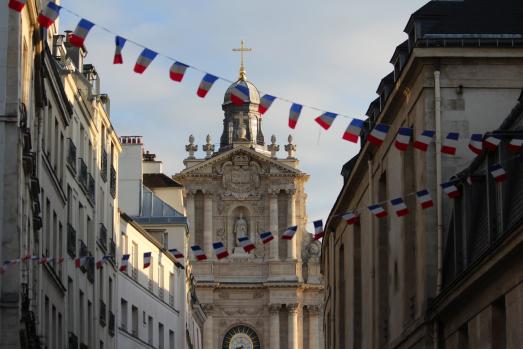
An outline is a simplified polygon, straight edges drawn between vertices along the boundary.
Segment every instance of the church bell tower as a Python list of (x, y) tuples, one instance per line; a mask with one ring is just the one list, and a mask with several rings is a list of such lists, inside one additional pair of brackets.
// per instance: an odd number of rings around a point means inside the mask
[[(247, 80), (242, 60), (239, 79), (227, 89), (222, 106), (224, 117), (219, 149), (215, 151), (209, 135), (203, 147), (206, 156), (197, 157), (198, 146), (192, 135), (186, 148), (188, 156), (184, 161), (186, 168), (173, 177), (185, 187), (185, 199), (191, 245), (200, 247), (209, 259), (199, 262), (194, 255), (188, 255), (188, 267), (196, 278), (196, 292), (206, 316), (203, 332), (203, 349), (302, 349), (322, 349), (322, 328), (320, 319), (323, 299), (323, 287), (319, 264), (321, 246), (307, 230), (306, 195), (303, 187), (309, 176), (299, 169), (299, 162), (295, 155), (296, 146), (290, 136), (285, 147), (287, 154), (280, 158), (278, 152), (280, 148), (274, 135), (270, 145), (265, 144), (261, 123), (262, 119), (258, 111), (260, 96), (255, 86)], [(248, 95), (241, 104), (233, 103), (232, 93), (239, 84)], [(291, 241), (282, 239), (283, 232), (290, 226), (297, 226), (297, 232)], [(222, 259), (213, 247), (214, 243), (222, 243), (229, 255)], [(252, 250), (246, 251), (239, 242), (239, 238), (247, 239), (256, 247)], [(259, 235), (270, 231), (274, 240), (264, 243)], [(241, 52), (246, 51), (242, 43)]]

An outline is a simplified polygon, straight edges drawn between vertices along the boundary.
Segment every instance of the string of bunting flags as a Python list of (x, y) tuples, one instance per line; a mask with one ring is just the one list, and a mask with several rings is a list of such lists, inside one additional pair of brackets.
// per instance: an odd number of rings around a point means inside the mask
[[(61, 9), (80, 19), (74, 31), (69, 36), (70, 43), (77, 47), (82, 47), (91, 29), (95, 26), (115, 36), (115, 48), (113, 64), (124, 64), (123, 52), (127, 41), (143, 49), (135, 62), (134, 71), (139, 74), (144, 73), (157, 56), (161, 56), (173, 62), (169, 69), (169, 76), (172, 81), (182, 82), (187, 70), (191, 69), (204, 74), (196, 92), (197, 96), (205, 98), (217, 80), (233, 83), (234, 81), (209, 73), (195, 66), (184, 63), (167, 55), (154, 51), (139, 43), (117, 34), (105, 27), (97, 24), (64, 7), (50, 0), (39, 14), (38, 21), (42, 27), (49, 28), (59, 17)], [(353, 118), (347, 115), (326, 111), (319, 108), (301, 103), (297, 103), (289, 99), (265, 93), (261, 97), (258, 110), (261, 115), (265, 114), (276, 99), (286, 102), (290, 104), (288, 125), (291, 129), (295, 129), (304, 107), (321, 112), (319, 116), (314, 119), (324, 130), (329, 130), (337, 116), (352, 119), (341, 138), (350, 142), (357, 143), (365, 123), (363, 119)], [(412, 128), (401, 127), (398, 132), (394, 144), (397, 149), (405, 152), (414, 137), (413, 147), (421, 151), (427, 150), (435, 135), (435, 130), (423, 130), (416, 137)], [(494, 135), (483, 140), (483, 134), (473, 134), (470, 140), (469, 149), (477, 154), (484, 148), (489, 149), (497, 147), (500, 141)], [(380, 146), (386, 138), (391, 127), (383, 122), (375, 125), (366, 139), (376, 146)], [(459, 132), (449, 132), (443, 140), (441, 150), (443, 154), (455, 155), (460, 136)], [(247, 87), (239, 84), (232, 90), (231, 102), (240, 105), (248, 100), (249, 92)], [(21, 12), (25, 6), (26, 0), (8, 0), (8, 6), (12, 11)], [(523, 144), (523, 136), (513, 140), (509, 146), (513, 146), (519, 150)]]
[[(387, 203), (398, 218), (409, 215), (409, 210), (404, 199), (414, 195), (418, 204), (424, 210), (435, 206), (432, 197), (428, 189), (422, 189), (400, 197), (383, 201), (364, 207), (353, 208), (342, 214), (332, 216), (335, 217), (341, 216), (348, 225), (358, 224), (361, 210), (367, 208), (376, 218), (386, 218), (389, 214), (386, 208)], [(469, 185), (473, 185), (473, 176), (490, 174), (496, 183), (500, 184), (508, 179), (508, 174), (503, 165), (515, 160), (523, 161), (522, 142), (511, 142), (507, 145), (510, 150), (519, 154), (504, 161), (489, 166), (486, 171), (482, 171), (466, 177), (466, 181)], [(9, 267), (20, 263), (34, 262), (41, 265), (53, 263), (62, 264), (67, 260), (63, 257), (40, 257), (28, 254), (20, 258), (7, 260), (0, 265), (0, 275), (4, 274)], [(449, 199), (460, 198), (461, 194), (457, 184), (464, 181), (464, 177), (457, 177), (441, 184), (442, 189)], [(214, 254), (218, 260), (228, 257), (229, 253), (222, 242), (216, 242), (212, 244)], [(323, 220), (312, 221), (314, 228), (313, 240), (322, 239), (325, 235)], [(251, 253), (256, 247), (249, 237), (239, 237), (238, 242), (246, 253)], [(91, 260), (95, 261), (93, 256), (82, 256), (84, 257), (68, 258), (73, 261), (76, 268), (84, 267)], [(289, 241), (293, 239), (298, 229), (297, 225), (286, 228), (281, 235), (281, 239)], [(194, 245), (190, 247), (195, 258), (199, 261), (208, 260), (207, 256), (199, 245)], [(260, 240), (264, 246), (274, 240), (274, 236), (270, 230), (259, 234)], [(123, 254), (118, 270), (124, 272), (128, 269), (130, 254)], [(97, 269), (103, 268), (104, 264), (114, 258), (112, 255), (105, 255), (95, 262)], [(495, 136), (483, 147), (491, 151), (496, 150), (501, 141), (497, 142)], [(143, 256), (144, 261), (143, 268), (149, 268), (151, 261), (152, 252), (145, 252)], [(183, 253), (175, 248), (167, 250), (177, 259), (184, 259)], [(480, 143), (474, 143), (474, 148), (478, 149)]]

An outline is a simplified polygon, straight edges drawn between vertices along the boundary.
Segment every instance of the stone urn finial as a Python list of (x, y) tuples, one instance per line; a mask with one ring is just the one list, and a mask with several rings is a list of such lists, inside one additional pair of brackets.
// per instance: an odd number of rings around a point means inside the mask
[(294, 155), (296, 151), (296, 146), (297, 145), (293, 144), (293, 139), (292, 135), (289, 135), (288, 138), (288, 142), (290, 142), (286, 145), (285, 146), (285, 151), (289, 152), (288, 153), (288, 155), (287, 159), (295, 159)]
[(277, 152), (279, 151), (280, 147), (280, 146), (276, 144), (276, 137), (277, 136), (273, 135), (271, 137), (271, 143), (272, 144), (268, 145), (268, 149), (271, 153), (271, 158), (276, 159), (277, 157)]
[(206, 143), (203, 147), (203, 149), (206, 153), (206, 157), (204, 158), (208, 159), (211, 158), (214, 152), (215, 148), (215, 146), (212, 142), (211, 136), (208, 134), (206, 137)]
[(194, 144), (195, 139), (193, 135), (191, 134), (189, 137), (189, 144), (185, 146), (186, 151), (188, 152), (188, 156), (187, 159), (195, 159), (194, 153), (198, 150), (198, 146)]

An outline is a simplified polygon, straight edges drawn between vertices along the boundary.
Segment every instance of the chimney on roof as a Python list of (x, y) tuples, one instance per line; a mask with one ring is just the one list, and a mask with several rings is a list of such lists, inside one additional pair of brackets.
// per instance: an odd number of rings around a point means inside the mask
[(69, 40), (71, 35), (72, 31), (68, 30), (66, 31), (65, 32), (65, 39), (64, 45), (67, 51), (67, 57), (72, 61), (78, 72), (83, 73), (83, 60), (86, 54), (85, 48), (79, 48), (72, 45)]
[(161, 161), (157, 161), (156, 158), (156, 154), (150, 153), (149, 151), (145, 151), (147, 152), (143, 153), (142, 160), (142, 166), (143, 172), (144, 174), (159, 173), (163, 173), (163, 165)]

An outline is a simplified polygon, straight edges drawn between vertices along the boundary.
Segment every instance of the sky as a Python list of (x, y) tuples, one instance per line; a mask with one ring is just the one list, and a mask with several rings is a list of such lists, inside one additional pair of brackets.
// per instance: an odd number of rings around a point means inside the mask
[[(374, 0), (359, 1), (351, 0), (267, 0), (263, 1), (235, 0), (194, 0), (190, 1), (168, 0), (61, 0), (64, 7), (97, 24), (162, 54), (226, 79), (234, 80), (238, 77), (239, 55), (231, 51), (243, 40), (253, 51), (244, 56), (248, 79), (263, 92), (327, 111), (363, 119), (370, 102), (375, 99), (379, 81), (393, 69), (390, 60), (396, 46), (407, 38), (403, 30), (410, 15), (428, 0), (408, 0), (396, 1)], [(228, 82), (218, 80), (204, 100), (195, 95), (203, 73), (189, 69), (182, 83), (170, 81), (168, 73), (172, 60), (159, 56), (143, 75), (133, 73), (133, 67), (141, 48), (128, 42), (123, 51), (124, 65), (113, 65), (114, 35), (94, 26), (85, 42), (88, 52), (85, 62), (94, 64), (101, 78), (101, 92), (109, 94), (111, 102), (111, 119), (118, 136), (139, 135), (143, 137), (144, 147), (164, 162), (164, 172), (170, 176), (182, 170), (188, 136), (193, 134), (199, 147), (197, 157), (204, 157), (202, 147), (208, 133), (217, 144), (221, 135), (223, 115), (221, 105)], [(321, 112), (304, 107), (296, 129), (292, 130), (287, 126), (290, 104), (277, 99), (263, 118), (263, 130), (267, 144), (274, 133), (280, 146), (279, 158), (287, 155), (283, 150), (289, 134), (293, 135), (301, 170), (311, 176), (305, 187), (308, 196), (307, 205), (309, 220), (326, 219), (342, 187), (341, 167), (358, 152), (359, 146), (341, 138), (351, 118), (339, 116), (327, 132), (313, 121)], [(74, 30), (79, 18), (62, 10), (59, 30)]]

